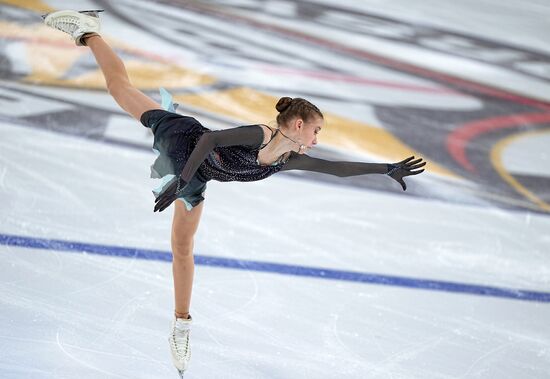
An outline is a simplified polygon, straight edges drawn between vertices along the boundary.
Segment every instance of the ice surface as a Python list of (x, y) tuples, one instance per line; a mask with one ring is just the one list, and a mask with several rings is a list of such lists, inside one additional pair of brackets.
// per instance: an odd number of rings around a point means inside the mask
[[(283, 19), (296, 11), (296, 2), (248, 1), (200, 2), (185, 10), (148, 2), (78, 2), (78, 9), (108, 8), (103, 16), (105, 34), (141, 51), (134, 59), (148, 62), (147, 52), (218, 78), (214, 87), (174, 88), (184, 93), (208, 93), (233, 86), (250, 86), (261, 100), (266, 92), (275, 98), (286, 91), (318, 99), (322, 109), (394, 134), (455, 174), (428, 173), (408, 180), (409, 190), (403, 194), (389, 178), (372, 176), (360, 181), (289, 173), (252, 183), (209, 183), (201, 223), (195, 239), (196, 268), (192, 307), (192, 362), (185, 379), (200, 378), (547, 378), (550, 374), (550, 220), (548, 212), (500, 180), (488, 155), (503, 139), (518, 136), (502, 152), (503, 169), (511, 173), (537, 177), (527, 188), (548, 201), (547, 124), (525, 124), (477, 139), (467, 150), (480, 173), (472, 174), (450, 159), (445, 144), (446, 133), (473, 119), (547, 111), (548, 104), (517, 102), (469, 90), (404, 70), (357, 59), (296, 37), (286, 47), (298, 48), (295, 65), (283, 54), (285, 33), (304, 27), (302, 31), (356, 45), (349, 33), (336, 28), (330, 36), (311, 4), (350, 9), (443, 30), (459, 32), (543, 52), (550, 51), (543, 32), (550, 8), (538, 1), (501, 3), (485, 0), (476, 4), (390, 1), (306, 2), (299, 18)], [(48, 39), (30, 42), (25, 33), (36, 26), (32, 18), (44, 11), (2, 4), (0, 22), (17, 24), (24, 29), (0, 28), (0, 72), (0, 359), (0, 378), (177, 378), (169, 356), (167, 339), (173, 308), (170, 250), (171, 210), (154, 214), (149, 167), (154, 159), (149, 131), (120, 112), (103, 88), (77, 84), (58, 83), (44, 76), (25, 78), (31, 69), (53, 70), (64, 62), (50, 58), (37, 61), (23, 43), (34, 43), (33, 48), (65, 49)], [(471, 59), (464, 80), (480, 75), (478, 83), (493, 82), (492, 89), (504, 87), (485, 73), (536, 80), (524, 73)], [(209, 125), (227, 127), (240, 121), (234, 114), (189, 103), (180, 106)], [(257, 22), (271, 22), (278, 13), (282, 30), (259, 29), (245, 41), (234, 36), (251, 34), (251, 25), (238, 17), (258, 12)], [(373, 151), (347, 151), (337, 144), (324, 146), (321, 138), (320, 155), (355, 157), (378, 156)], [(138, 27), (149, 11), (156, 20), (173, 14), (176, 18), (145, 30)], [(407, 50), (424, 56), (440, 54), (409, 43)], [(537, 87), (528, 87), (529, 100), (549, 97)], [(466, 58), (450, 56), (425, 64), (424, 68)], [(378, 53), (385, 56), (390, 45), (404, 41), (387, 41)], [(46, 1), (53, 8), (66, 6), (64, 1)], [(188, 21), (177, 32), (177, 19)], [(235, 47), (221, 43), (235, 37)], [(440, 72), (460, 71), (442, 66)], [(95, 71), (92, 61), (83, 66)], [(155, 98), (156, 90), (146, 89)]]

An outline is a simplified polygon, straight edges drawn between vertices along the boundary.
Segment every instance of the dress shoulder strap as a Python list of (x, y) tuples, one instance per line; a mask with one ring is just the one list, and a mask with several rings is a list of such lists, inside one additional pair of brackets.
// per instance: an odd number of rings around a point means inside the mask
[(278, 133), (279, 129), (276, 129), (275, 131), (270, 127), (266, 125), (262, 125), (270, 129), (270, 130), (272, 134), (268, 142), (264, 144), (260, 145), (259, 150), (263, 149), (266, 146), (271, 142), (277, 133)]

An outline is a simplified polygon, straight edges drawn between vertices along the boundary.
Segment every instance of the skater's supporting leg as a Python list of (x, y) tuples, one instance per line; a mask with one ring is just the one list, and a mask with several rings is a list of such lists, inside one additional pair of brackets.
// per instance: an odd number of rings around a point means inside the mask
[(202, 202), (196, 206), (190, 211), (187, 210), (184, 203), (178, 200), (174, 203), (175, 207), (172, 228), (172, 235), (171, 240), (173, 256), (173, 270), (175, 301), (175, 308), (176, 316), (182, 318), (187, 318), (189, 313), (194, 272), (194, 261), (193, 256), (194, 236), (197, 231), (204, 203)]
[(160, 105), (137, 89), (131, 85), (124, 65), (122, 61), (105, 41), (98, 35), (93, 35), (85, 39), (85, 43), (89, 46), (105, 78), (108, 91), (120, 106), (124, 110), (139, 121), (141, 116), (145, 111), (153, 109), (162, 109)]

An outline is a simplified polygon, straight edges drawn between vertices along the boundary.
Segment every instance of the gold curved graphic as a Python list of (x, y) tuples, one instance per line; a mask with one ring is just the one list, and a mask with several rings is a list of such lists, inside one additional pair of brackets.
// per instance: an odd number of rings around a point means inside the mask
[(519, 193), (535, 204), (542, 210), (550, 213), (550, 205), (530, 191), (518, 181), (507, 171), (502, 162), (502, 153), (510, 144), (522, 138), (530, 137), (546, 133), (550, 133), (550, 129), (545, 129), (543, 130), (531, 131), (514, 134), (498, 142), (491, 151), (490, 156), (491, 161), (495, 169), (502, 178)]

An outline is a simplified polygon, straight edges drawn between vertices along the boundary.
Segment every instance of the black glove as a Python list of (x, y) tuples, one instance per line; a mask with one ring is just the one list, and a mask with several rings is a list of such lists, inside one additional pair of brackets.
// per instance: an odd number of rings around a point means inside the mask
[(186, 185), (188, 183), (182, 179), (181, 176), (177, 176), (171, 180), (171, 182), (157, 198), (156, 197), (155, 203), (154, 212), (160, 212), (167, 208), (170, 204), (176, 200), (178, 196)]
[(402, 187), (405, 192), (406, 188), (406, 185), (402, 177), (413, 175), (421, 174), (425, 169), (420, 170), (412, 171), (426, 165), (426, 162), (422, 162), (422, 158), (419, 158), (413, 161), (414, 156), (412, 156), (400, 162), (391, 164), (387, 164), (388, 170), (386, 174), (398, 182)]

